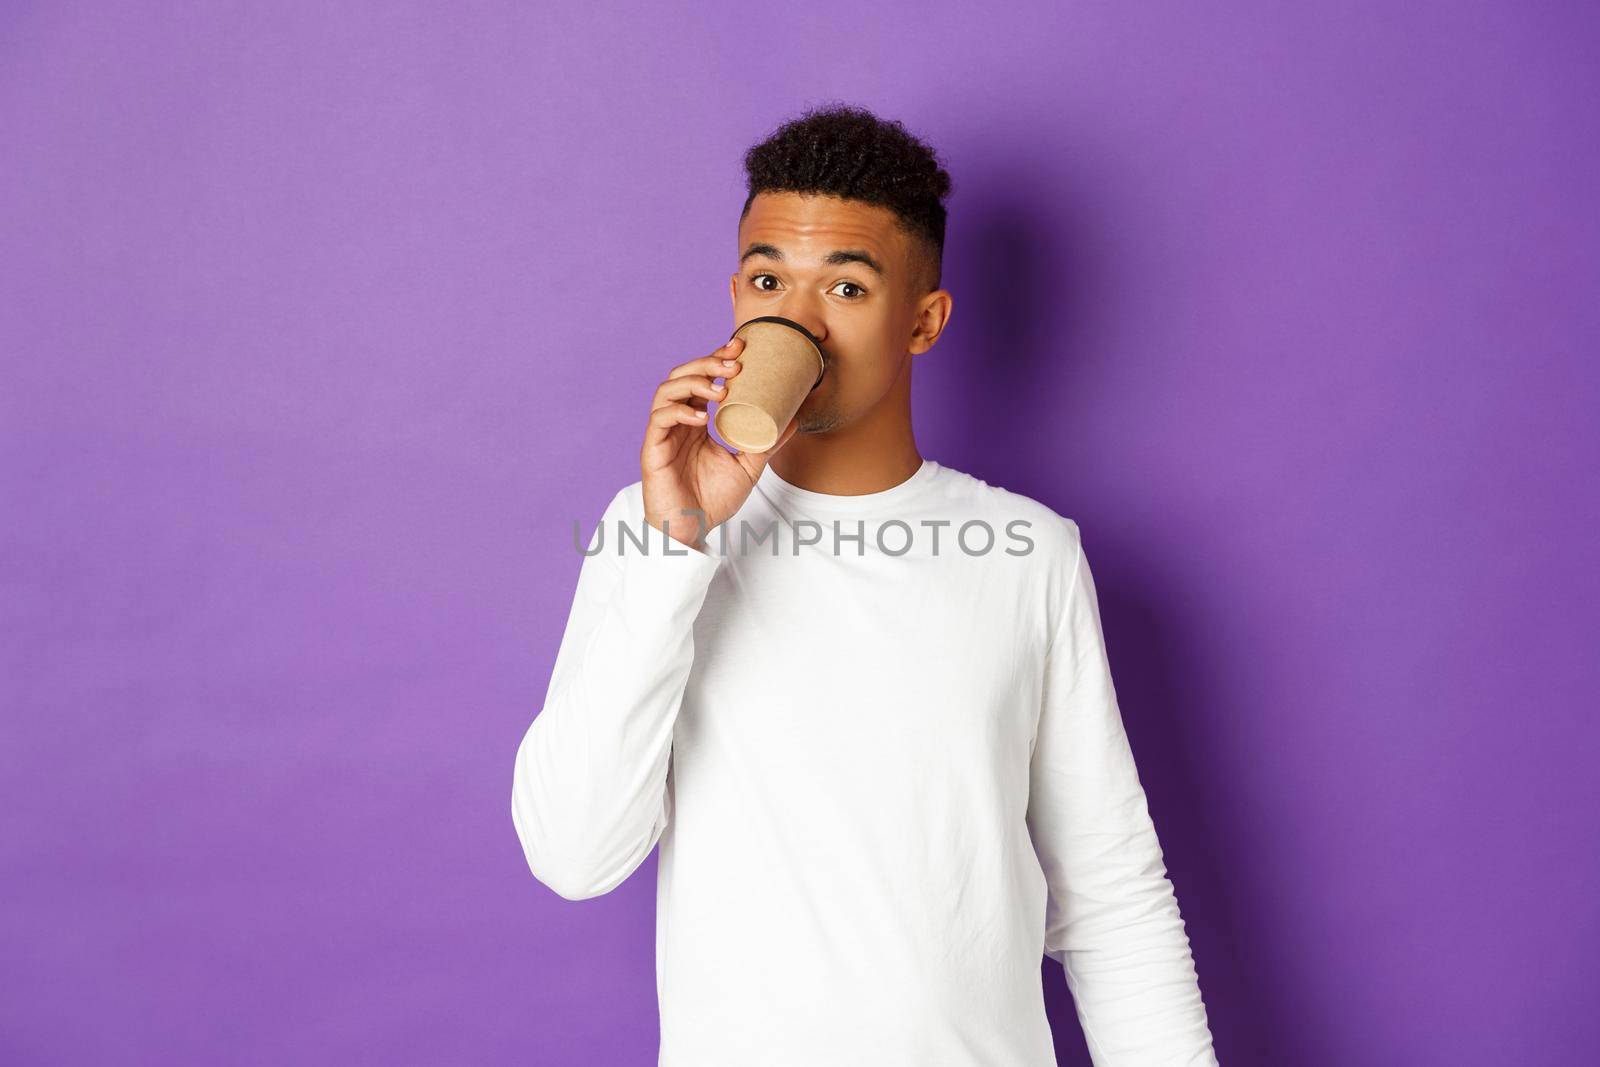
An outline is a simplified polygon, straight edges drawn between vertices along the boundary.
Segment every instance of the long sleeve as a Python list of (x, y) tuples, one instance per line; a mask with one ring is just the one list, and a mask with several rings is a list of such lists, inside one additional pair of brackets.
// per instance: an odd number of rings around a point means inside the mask
[[(583, 559), (575, 593), (543, 706), (517, 748), (513, 778), (512, 817), (527, 863), (537, 879), (566, 899), (579, 900), (610, 892), (637, 868), (657, 842), (671, 815), (667, 781), (673, 729), (693, 662), (693, 625), (722, 558), (677, 542), (643, 521), (642, 490), (637, 481), (613, 497)], [(623, 523), (645, 542), (645, 548), (618, 536)]]
[(1202, 1067), (1217, 1063), (1190, 945), (1119, 710), (1105, 646), (1093, 579), (1082, 549), (1081, 534), (1071, 523), (1077, 552), (1047, 659), (1043, 698), (1031, 762), (1028, 826), (1049, 885), (1045, 953), (1062, 963), (1093, 1063), (1098, 1067)]

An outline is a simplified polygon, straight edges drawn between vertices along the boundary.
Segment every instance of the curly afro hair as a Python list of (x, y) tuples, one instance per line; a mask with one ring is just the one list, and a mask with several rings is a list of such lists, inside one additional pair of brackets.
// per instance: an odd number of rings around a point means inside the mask
[(744, 221), (756, 196), (763, 192), (792, 192), (857, 200), (891, 209), (904, 230), (922, 247), (924, 291), (938, 290), (942, 277), (942, 258), (947, 212), (943, 202), (952, 190), (952, 180), (933, 149), (907, 131), (900, 122), (880, 119), (864, 108), (835, 103), (815, 107), (778, 128), (767, 139), (749, 149), (744, 157), (749, 192), (739, 219)]

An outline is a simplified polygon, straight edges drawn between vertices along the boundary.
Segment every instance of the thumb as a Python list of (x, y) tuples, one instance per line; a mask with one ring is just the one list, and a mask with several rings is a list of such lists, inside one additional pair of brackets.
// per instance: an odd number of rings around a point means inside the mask
[(790, 421), (773, 445), (761, 455), (763, 465), (787, 443), (798, 430), (799, 418), (797, 413)]
[(798, 431), (799, 417), (797, 413), (770, 448), (763, 452), (757, 453), (741, 453), (741, 456), (754, 461), (752, 467), (748, 468), (752, 476), (758, 476), (767, 465), (771, 457), (777, 453), (794, 435)]
[(769, 456), (780, 449), (798, 432), (799, 420), (798, 412), (790, 421), (784, 431), (768, 452)]

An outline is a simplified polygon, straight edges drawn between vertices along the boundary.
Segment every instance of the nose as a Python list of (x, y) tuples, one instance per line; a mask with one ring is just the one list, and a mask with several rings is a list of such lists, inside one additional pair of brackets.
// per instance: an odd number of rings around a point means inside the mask
[(736, 310), (744, 313), (745, 317), (768, 315), (784, 318), (799, 325), (809, 332), (820, 346), (828, 339), (828, 328), (825, 315), (826, 309), (819, 300), (804, 292), (792, 291), (784, 294), (782, 298), (750, 307), (738, 306)]
[(825, 321), (819, 316), (800, 307), (790, 307), (776, 312), (781, 316), (789, 319), (804, 327), (819, 344), (825, 341), (827, 337), (827, 329)]

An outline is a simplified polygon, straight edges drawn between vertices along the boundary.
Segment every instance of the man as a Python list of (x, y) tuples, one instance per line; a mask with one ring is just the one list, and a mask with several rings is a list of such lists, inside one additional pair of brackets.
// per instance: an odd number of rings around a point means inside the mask
[(804, 326), (827, 354), (825, 373), (768, 453), (734, 454), (708, 435), (708, 406), (741, 371), (738, 342), (674, 367), (654, 391), (641, 456), (641, 478), (614, 495), (589, 546), (544, 705), (516, 752), (512, 817), (532, 873), (573, 901), (610, 892), (660, 843), (656, 948), (662, 1064), (671, 1067), (1038, 1067), (1055, 1063), (1039, 973), (1041, 952), (1061, 962), (1097, 1067), (1216, 1064), (1189, 943), (1120, 717), (1079, 527), (1050, 508), (920, 456), (911, 425), (911, 368), (949, 323), (953, 297), (939, 287), (949, 176), (926, 144), (859, 108), (810, 111), (746, 153), (750, 192), (738, 227), (739, 270), (730, 280), (734, 324), (772, 314)]

